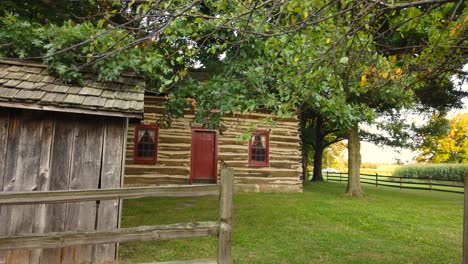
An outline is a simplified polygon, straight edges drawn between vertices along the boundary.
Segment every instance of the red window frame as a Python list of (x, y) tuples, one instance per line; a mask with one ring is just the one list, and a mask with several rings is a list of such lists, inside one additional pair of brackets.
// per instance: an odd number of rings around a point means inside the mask
[[(270, 131), (266, 130), (256, 130), (258, 131), (254, 131), (251, 133), (251, 137), (249, 140), (249, 158), (248, 165), (251, 167), (268, 167), (269, 165), (269, 147), (270, 141), (269, 137), (270, 135)], [(257, 161), (252, 159), (252, 147), (253, 143), (251, 138), (257, 135), (262, 136), (264, 135), (266, 137), (265, 142), (266, 146), (265, 147), (265, 161)]]
[[(159, 136), (159, 127), (155, 125), (139, 125), (135, 127), (134, 142), (134, 163), (137, 164), (155, 164), (157, 161), (158, 154)], [(153, 129), (155, 132), (154, 152), (154, 156), (152, 157), (139, 157), (138, 154), (138, 145), (139, 131), (143, 129)]]

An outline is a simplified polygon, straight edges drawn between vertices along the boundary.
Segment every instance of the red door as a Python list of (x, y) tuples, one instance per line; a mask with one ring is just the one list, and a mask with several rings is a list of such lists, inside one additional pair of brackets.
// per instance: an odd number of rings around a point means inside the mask
[(191, 174), (190, 183), (217, 183), (217, 135), (216, 131), (199, 129), (192, 129), (191, 161)]

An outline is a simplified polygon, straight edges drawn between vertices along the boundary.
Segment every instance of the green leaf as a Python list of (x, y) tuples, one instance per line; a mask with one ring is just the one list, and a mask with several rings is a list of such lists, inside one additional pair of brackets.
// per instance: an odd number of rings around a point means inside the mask
[(349, 60), (349, 58), (347, 57), (344, 57), (340, 58), (339, 62), (342, 64), (347, 64)]

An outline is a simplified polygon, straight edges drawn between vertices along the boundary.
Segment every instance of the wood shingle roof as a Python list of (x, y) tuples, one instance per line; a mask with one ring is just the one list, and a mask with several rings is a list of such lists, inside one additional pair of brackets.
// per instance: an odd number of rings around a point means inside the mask
[(144, 83), (137, 78), (129, 77), (122, 77), (119, 81), (113, 82), (94, 82), (91, 74), (84, 74), (85, 84), (83, 87), (75, 85), (66, 84), (59, 79), (48, 74), (47, 67), (41, 64), (21, 61), (5, 60), (0, 60), (0, 106), (78, 113), (113, 116), (120, 116), (141, 118), (143, 113)]

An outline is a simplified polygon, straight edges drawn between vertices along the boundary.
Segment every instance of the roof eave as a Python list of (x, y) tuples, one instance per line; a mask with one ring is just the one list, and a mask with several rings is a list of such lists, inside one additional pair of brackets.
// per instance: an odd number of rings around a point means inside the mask
[(23, 109), (37, 110), (58, 112), (69, 113), (81, 114), (94, 115), (114, 117), (121, 117), (143, 119), (143, 113), (133, 112), (124, 112), (104, 111), (97, 109), (87, 109), (76, 107), (77, 108), (67, 106), (67, 108), (64, 108), (55, 106), (32, 104), (17, 102), (0, 102), (0, 107), (18, 108)]

